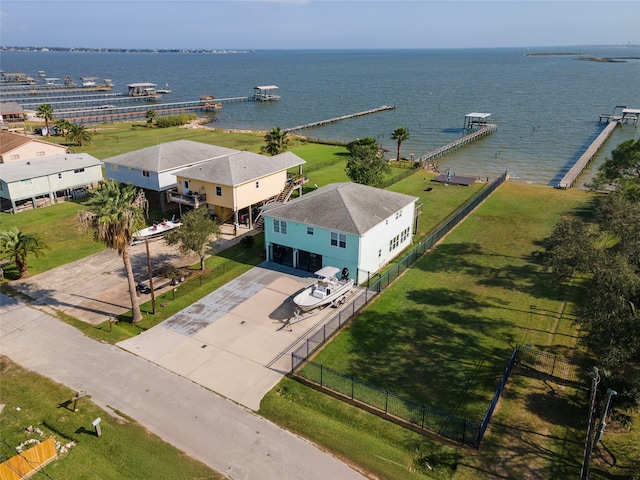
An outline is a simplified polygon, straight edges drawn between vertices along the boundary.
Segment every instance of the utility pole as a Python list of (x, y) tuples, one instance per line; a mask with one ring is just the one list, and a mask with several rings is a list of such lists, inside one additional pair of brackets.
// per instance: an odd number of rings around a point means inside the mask
[(597, 367), (593, 367), (593, 373), (589, 411), (587, 431), (583, 461), (580, 476), (580, 480), (588, 480), (589, 474), (590, 463), (593, 447), (593, 442), (594, 440), (592, 431), (593, 423), (593, 416), (595, 408), (595, 402), (598, 384), (600, 380), (599, 373)]
[(602, 419), (600, 432), (596, 441), (596, 447), (602, 439), (606, 426), (606, 420), (608, 413), (609, 408), (611, 399), (611, 397), (617, 395), (616, 391), (612, 389), (607, 389), (607, 400)]
[(152, 308), (152, 313), (155, 314), (156, 312), (156, 303), (153, 282), (153, 275), (151, 266), (151, 262), (149, 246), (148, 237), (145, 236), (145, 240), (147, 260), (148, 272), (149, 283), (149, 287), (151, 292)]

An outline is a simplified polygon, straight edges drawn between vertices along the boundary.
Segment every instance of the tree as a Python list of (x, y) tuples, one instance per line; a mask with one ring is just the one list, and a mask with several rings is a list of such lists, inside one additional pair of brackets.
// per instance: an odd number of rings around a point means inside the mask
[(346, 172), (349, 179), (356, 183), (373, 186), (378, 186), (382, 184), (385, 176), (390, 173), (390, 167), (387, 161), (383, 156), (378, 145), (377, 141), (369, 137), (350, 142), (347, 146), (350, 156), (347, 162), (346, 168)]
[(603, 197), (596, 209), (594, 217), (589, 221), (575, 218), (561, 220), (546, 243), (545, 251), (542, 255), (543, 265), (553, 272), (555, 279), (561, 282), (576, 276), (584, 290), (583, 302), (579, 307), (577, 322), (583, 326), (583, 339), (597, 356), (602, 367), (613, 369), (629, 361), (640, 360), (640, 316), (638, 310), (640, 303), (640, 203), (620, 192), (615, 192)]
[(28, 255), (32, 254), (36, 257), (45, 256), (44, 251), (46, 247), (40, 235), (31, 233), (24, 233), (16, 227), (11, 227), (10, 229), (0, 232), (0, 252), (3, 257), (15, 262), (20, 278), (24, 278), (28, 276), (28, 270), (27, 259)]
[(287, 132), (283, 130), (279, 127), (275, 127), (266, 133), (265, 137), (266, 145), (261, 148), (261, 151), (270, 155), (273, 156), (283, 152), (287, 151), (289, 140)]
[(40, 104), (36, 110), (36, 116), (44, 119), (47, 132), (47, 137), (50, 137), (50, 133), (49, 122), (53, 120), (54, 117), (52, 105), (48, 104)]
[(121, 184), (112, 180), (106, 180), (100, 188), (95, 191), (93, 196), (88, 202), (90, 210), (78, 212), (78, 220), (80, 225), (93, 231), (95, 239), (104, 243), (108, 248), (117, 250), (123, 261), (127, 277), (132, 309), (132, 322), (141, 322), (142, 317), (136, 292), (136, 286), (130, 256), (130, 248), (133, 236), (136, 231), (145, 226), (145, 218), (148, 207), (148, 203), (142, 190), (133, 185)]
[(68, 141), (80, 146), (86, 145), (92, 143), (92, 135), (88, 129), (84, 125), (76, 124), (71, 123), (66, 137)]
[(59, 133), (66, 138), (67, 138), (70, 130), (73, 124), (69, 121), (65, 119), (59, 119), (55, 121), (55, 126)]
[(631, 139), (620, 144), (614, 151), (613, 149), (611, 158), (607, 158), (603, 164), (599, 167), (598, 172), (593, 181), (591, 187), (598, 190), (608, 187), (612, 187), (624, 192), (625, 195), (630, 196), (640, 201), (640, 138), (636, 140)]
[(145, 117), (147, 121), (147, 125), (148, 127), (152, 127), (157, 115), (156, 111), (152, 109), (148, 109), (146, 112)]
[(392, 139), (397, 141), (397, 161), (400, 161), (401, 157), (401, 146), (403, 142), (409, 139), (409, 132), (405, 127), (399, 126), (394, 131), (391, 136), (391, 140)]
[(182, 226), (167, 233), (165, 240), (168, 245), (178, 245), (180, 251), (183, 255), (187, 255), (192, 252), (198, 255), (200, 260), (200, 269), (204, 271), (204, 261), (206, 256), (210, 251), (210, 242), (218, 238), (221, 234), (221, 230), (217, 221), (211, 219), (206, 208), (201, 208), (189, 212), (181, 218)]

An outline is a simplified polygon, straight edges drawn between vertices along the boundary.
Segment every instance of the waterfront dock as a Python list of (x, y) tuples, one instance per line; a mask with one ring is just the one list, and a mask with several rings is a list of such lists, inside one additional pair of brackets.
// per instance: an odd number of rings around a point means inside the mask
[(455, 141), (445, 145), (433, 151), (418, 157), (416, 161), (420, 162), (423, 166), (461, 147), (486, 136), (496, 131), (498, 125), (485, 123), (483, 126), (476, 130), (467, 130), (471, 132)]
[(395, 106), (385, 105), (364, 111), (324, 120), (309, 123), (301, 125), (283, 129), (285, 132), (289, 133), (311, 128), (321, 127), (329, 124), (353, 118), (372, 114), (383, 111), (395, 109)]
[(556, 188), (563, 189), (567, 189), (573, 187), (579, 176), (588, 165), (613, 132), (621, 123), (621, 119), (612, 119), (614, 120), (609, 120), (607, 125), (585, 152), (581, 156), (565, 175), (558, 184)]

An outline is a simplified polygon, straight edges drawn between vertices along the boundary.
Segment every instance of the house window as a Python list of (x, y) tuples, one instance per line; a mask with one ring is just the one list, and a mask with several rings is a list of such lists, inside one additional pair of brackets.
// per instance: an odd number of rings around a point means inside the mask
[(113, 171), (118, 171), (118, 165), (112, 164), (111, 163), (110, 168)]
[(142, 176), (144, 177), (148, 177), (150, 176), (150, 172), (148, 171), (142, 171)]
[(76, 173), (81, 173), (85, 171), (85, 169), (83, 168), (78, 168), (80, 169), (76, 169), (75, 168), (74, 173), (78, 174)]
[(307, 226), (307, 235), (309, 235), (313, 236), (314, 234), (314, 228), (312, 227)]
[(287, 222), (285, 221), (278, 220), (274, 219), (273, 222), (273, 231), (276, 233), (280, 233), (284, 235), (288, 234), (287, 233)]
[(402, 210), (398, 210), (400, 211), (396, 212), (395, 218), (397, 219), (401, 217), (402, 215)]
[(397, 248), (400, 242), (400, 236), (398, 235), (396, 236), (390, 240), (389, 246), (389, 250), (390, 252)]
[(32, 183), (32, 179), (25, 179), (20, 181), (21, 185), (31, 185)]
[(45, 152), (43, 151), (40, 151), (36, 152), (36, 154), (38, 157), (43, 156), (45, 156)]
[(255, 186), (257, 188), (259, 188), (259, 181), (256, 181)]
[(10, 154), (10, 159), (13, 160), (18, 160), (20, 158), (19, 154), (12, 154), (11, 156)]
[(332, 246), (336, 246), (340, 248), (346, 248), (346, 234), (343, 234), (335, 232), (331, 232), (331, 238), (330, 243)]
[(380, 248), (379, 251), (378, 255), (380, 258), (382, 254), (382, 250)]
[(402, 231), (401, 235), (401, 239), (400, 241), (401, 243), (405, 241), (409, 236), (410, 230), (411, 229), (407, 228), (406, 229)]
[(62, 173), (58, 173), (58, 175), (57, 173), (58, 179), (62, 179)]
[(216, 186), (215, 189), (216, 196), (221, 197), (222, 197), (222, 187), (220, 186)]

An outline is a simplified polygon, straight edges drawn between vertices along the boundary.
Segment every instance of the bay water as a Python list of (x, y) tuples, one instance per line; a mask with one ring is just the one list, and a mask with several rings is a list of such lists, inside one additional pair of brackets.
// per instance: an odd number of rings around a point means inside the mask
[[(583, 47), (414, 50), (289, 50), (226, 54), (192, 53), (110, 53), (1, 51), (0, 62), (1, 71), (26, 73), (36, 78), (37, 71), (45, 71), (47, 77), (72, 77), (78, 84), (80, 77), (94, 76), (111, 79), (115, 85), (113, 92), (126, 93), (128, 83), (150, 82), (173, 91), (162, 99), (161, 103), (199, 100), (201, 95), (212, 95), (218, 98), (253, 96), (253, 87), (260, 85), (277, 85), (282, 99), (277, 102), (237, 102), (224, 104), (213, 127), (266, 130), (275, 127), (286, 128), (358, 112), (385, 105), (394, 105), (395, 109), (302, 131), (302, 135), (324, 140), (346, 142), (367, 136), (373, 137), (388, 150), (388, 158), (395, 158), (396, 144), (390, 137), (396, 127), (405, 126), (411, 137), (402, 144), (402, 156), (417, 157), (463, 136), (464, 115), (473, 112), (491, 113), (489, 122), (498, 125), (497, 132), (439, 159), (440, 170), (449, 169), (459, 175), (493, 178), (505, 171), (516, 181), (555, 185), (604, 127), (599, 121), (600, 114), (612, 112), (615, 106), (640, 107), (640, 46), (584, 46)], [(640, 138), (640, 128), (628, 123), (615, 131), (580, 183), (588, 180), (598, 166), (621, 141)], [(600, 57), (627, 58), (624, 62), (610, 63), (578, 60), (575, 56), (558, 53), (575, 53)], [(526, 56), (534, 53), (553, 53), (557, 55)]]

